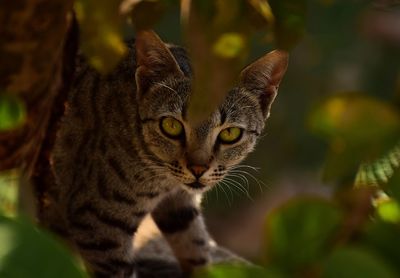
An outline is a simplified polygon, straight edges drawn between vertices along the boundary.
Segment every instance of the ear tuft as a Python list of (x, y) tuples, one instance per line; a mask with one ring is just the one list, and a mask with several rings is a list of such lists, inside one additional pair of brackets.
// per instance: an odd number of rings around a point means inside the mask
[(137, 35), (135, 44), (136, 50), (136, 59), (137, 63), (136, 78), (138, 93), (143, 94), (154, 84), (174, 76), (177, 77), (183, 77), (183, 74), (178, 65), (171, 52), (158, 36), (152, 31), (145, 30), (147, 31), (139, 31)]
[(269, 112), (271, 105), (277, 94), (279, 86), (288, 66), (288, 60), (289, 56), (286, 51), (279, 50), (275, 50), (265, 55), (248, 66), (240, 73), (240, 85), (252, 93), (256, 94), (259, 98), (262, 111), (265, 118), (269, 117)]

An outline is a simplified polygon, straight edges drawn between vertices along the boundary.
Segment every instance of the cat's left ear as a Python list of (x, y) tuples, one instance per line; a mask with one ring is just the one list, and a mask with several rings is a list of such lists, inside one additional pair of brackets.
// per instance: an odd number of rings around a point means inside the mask
[(152, 31), (140, 31), (137, 35), (135, 44), (136, 50), (136, 61), (137, 65), (136, 76), (136, 81), (139, 93), (142, 94), (146, 92), (153, 85), (159, 82), (162, 82), (169, 78), (179, 78), (184, 76), (184, 75), (171, 52), (158, 36)]
[(268, 118), (269, 114), (270, 108), (277, 94), (280, 83), (287, 69), (289, 56), (287, 52), (280, 50), (275, 50), (265, 55), (248, 66), (240, 73), (240, 86), (244, 88), (259, 98), (260, 105), (264, 118)]

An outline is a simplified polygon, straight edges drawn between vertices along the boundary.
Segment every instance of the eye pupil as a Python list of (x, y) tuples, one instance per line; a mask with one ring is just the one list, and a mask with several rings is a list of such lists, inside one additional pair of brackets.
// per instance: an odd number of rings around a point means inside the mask
[(242, 133), (242, 129), (241, 129), (237, 127), (230, 127), (221, 131), (218, 137), (219, 137), (220, 142), (227, 144), (231, 144), (235, 143), (240, 140)]
[(182, 135), (184, 131), (183, 126), (180, 121), (177, 120), (171, 117), (164, 117), (166, 118), (162, 118), (160, 122), (160, 128), (164, 135), (165, 135), (170, 138), (175, 139), (176, 139)]

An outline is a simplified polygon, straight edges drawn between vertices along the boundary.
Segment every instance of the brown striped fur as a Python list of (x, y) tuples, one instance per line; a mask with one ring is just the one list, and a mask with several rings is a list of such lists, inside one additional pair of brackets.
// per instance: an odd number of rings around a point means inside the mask
[[(185, 272), (190, 272), (193, 267), (206, 264), (209, 259), (209, 238), (202, 219), (200, 209), (201, 194), (222, 180), (231, 167), (237, 164), (252, 150), (268, 116), (270, 107), (287, 66), (287, 55), (280, 51), (271, 52), (243, 70), (239, 85), (228, 93), (225, 101), (208, 119), (198, 126), (191, 126), (186, 117), (186, 109), (189, 101), (192, 75), (189, 62), (183, 49), (175, 46), (167, 46), (152, 32), (140, 32), (137, 37), (136, 44), (131, 43), (129, 53), (113, 72), (106, 76), (101, 76), (80, 57), (74, 81), (66, 106), (66, 112), (62, 120), (51, 159), (57, 185), (52, 197), (56, 203), (57, 221), (96, 277), (133, 277), (135, 272), (135, 253), (132, 239), (143, 218), (150, 213), (166, 238)], [(162, 116), (171, 116), (181, 121), (185, 130), (185, 136), (179, 140), (167, 138), (160, 130), (159, 121)], [(222, 128), (237, 126), (243, 129), (242, 139), (231, 145), (223, 144), (216, 139)], [(188, 164), (206, 166), (206, 171), (198, 178), (188, 169)]]

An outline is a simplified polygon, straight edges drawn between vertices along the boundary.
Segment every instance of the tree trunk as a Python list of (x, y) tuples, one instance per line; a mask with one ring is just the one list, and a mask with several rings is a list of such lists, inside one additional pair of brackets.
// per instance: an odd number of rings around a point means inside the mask
[(0, 133), (0, 170), (22, 167), (27, 176), (32, 176), (35, 162), (39, 152), (42, 141), (45, 135), (53, 101), (62, 84), (62, 61), (65, 37), (72, 18), (71, 14), (72, 0), (20, 0), (18, 1), (0, 1), (0, 89), (21, 99), (26, 106), (27, 116), (25, 123), (19, 128)]
[[(52, 174), (50, 176), (48, 155), (54, 136), (55, 124), (62, 113), (67, 81), (73, 70), (73, 63), (76, 50), (76, 39), (71, 35), (67, 39), (67, 34), (76, 33), (72, 12), (72, 0), (22, 0), (18, 1), (0, 1), (0, 94), (5, 93), (16, 96), (25, 105), (27, 114), (23, 125), (11, 130), (0, 132), (0, 170), (16, 168), (21, 170), (21, 180), (34, 181), (21, 183), (20, 194), (20, 201), (25, 202), (19, 207), (26, 208), (25, 214), (36, 215), (35, 207), (37, 200), (41, 200), (47, 183), (52, 181)], [(38, 208), (40, 212), (42, 206), (41, 201)], [(36, 192), (38, 196), (33, 196), (31, 192)]]

